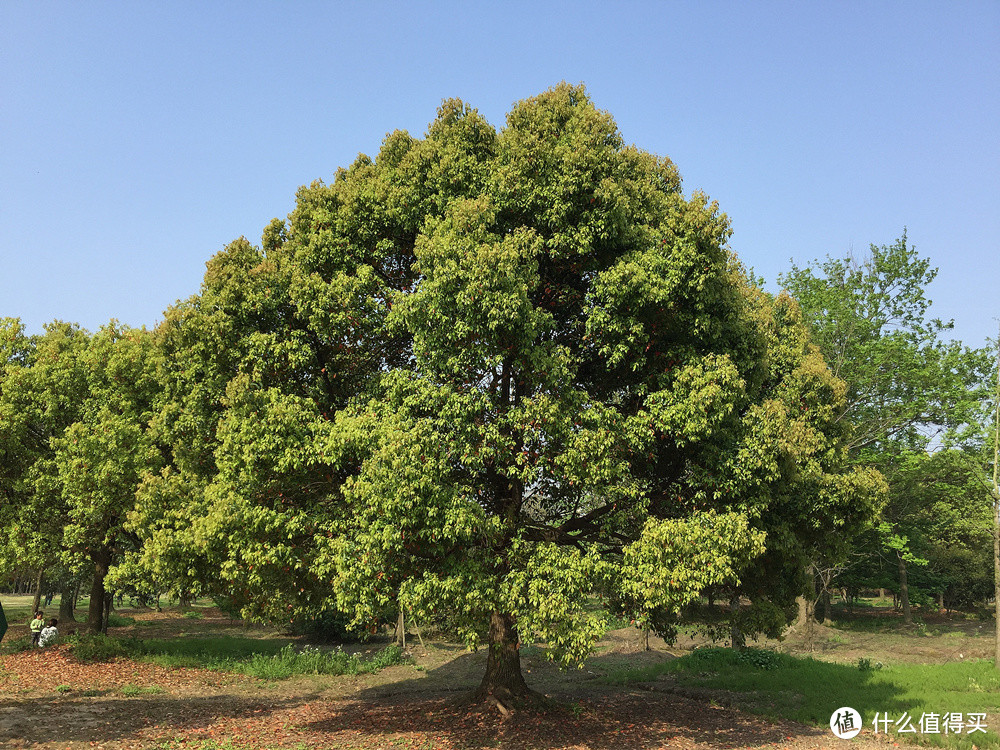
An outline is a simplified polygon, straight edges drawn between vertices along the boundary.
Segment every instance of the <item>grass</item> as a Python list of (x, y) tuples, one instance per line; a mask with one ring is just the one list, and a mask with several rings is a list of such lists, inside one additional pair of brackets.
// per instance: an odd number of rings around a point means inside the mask
[(327, 650), (311, 647), (297, 649), (283, 639), (211, 638), (190, 638), (167, 640), (84, 636), (71, 639), (74, 655), (84, 661), (105, 661), (121, 657), (144, 661), (168, 667), (190, 667), (240, 673), (266, 680), (282, 680), (297, 675), (335, 675), (373, 673), (391, 665), (405, 663), (407, 659), (399, 646), (389, 646), (366, 659), (339, 649)]
[(140, 686), (128, 684), (121, 687), (120, 691), (123, 696), (128, 697), (134, 697), (142, 695), (148, 695), (159, 694), (164, 692), (163, 688), (155, 685), (147, 686)]
[[(648, 682), (667, 677), (685, 687), (719, 692), (715, 699), (724, 700), (738, 708), (772, 717), (786, 718), (824, 727), (828, 726), (832, 712), (843, 705), (856, 708), (869, 727), (877, 712), (897, 718), (907, 711), (916, 720), (924, 713), (988, 713), (994, 724), (987, 734), (957, 735), (918, 735), (922, 742), (957, 748), (1000, 747), (1000, 741), (995, 724), (1000, 714), (1000, 676), (990, 660), (978, 660), (937, 665), (903, 664), (873, 668), (872, 664), (844, 665), (757, 649), (740, 650), (703, 648), (677, 659), (639, 669), (614, 671), (605, 678), (614, 684)], [(896, 731), (890, 724), (889, 733)]]

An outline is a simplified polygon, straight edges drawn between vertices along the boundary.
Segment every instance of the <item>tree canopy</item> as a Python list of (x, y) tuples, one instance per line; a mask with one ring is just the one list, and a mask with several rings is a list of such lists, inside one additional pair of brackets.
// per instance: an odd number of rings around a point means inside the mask
[(446, 619), (472, 644), (489, 643), (488, 667), (479, 692), (514, 701), (527, 694), (517, 654), (522, 638), (539, 638), (566, 665), (584, 657), (604, 628), (588, 598), (615, 597), (646, 623), (680, 611), (710, 585), (779, 609), (799, 590), (803, 554), (870, 520), (885, 491), (876, 473), (842, 469), (845, 388), (810, 344), (796, 302), (757, 290), (727, 246), (728, 220), (704, 194), (684, 195), (674, 163), (625, 144), (611, 116), (595, 108), (583, 88), (564, 84), (515, 106), (499, 131), (463, 102), (447, 100), (421, 140), (399, 130), (387, 136), (375, 159), (362, 155), (332, 181), (300, 188), (293, 214), (266, 227), (260, 248), (238, 239), (209, 262), (201, 294), (169, 312), (159, 331), (162, 391), (153, 429), (166, 451), (165, 468), (145, 479), (128, 526), (144, 540), (121, 570), (155, 569), (158, 575), (195, 587), (211, 569), (245, 611), (276, 620), (337, 609), (362, 628), (398, 604), (428, 618)]

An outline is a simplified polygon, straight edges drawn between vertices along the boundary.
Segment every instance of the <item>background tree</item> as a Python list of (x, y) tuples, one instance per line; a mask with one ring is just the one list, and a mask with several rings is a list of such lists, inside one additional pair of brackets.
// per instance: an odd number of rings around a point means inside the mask
[[(74, 326), (58, 323), (47, 326), (45, 334), (15, 347), (21, 354), (8, 360), (0, 393), (0, 417), (5, 425), (4, 450), (10, 461), (6, 466), (4, 515), (5, 553), (8, 561), (37, 566), (41, 584), (44, 569), (60, 572), (63, 563), (93, 579), (87, 625), (95, 633), (105, 628), (105, 580), (110, 566), (124, 545), (123, 522), (133, 506), (140, 475), (152, 465), (145, 434), (150, 415), (148, 405), (157, 385), (148, 375), (154, 361), (148, 333), (109, 325), (92, 337)], [(17, 325), (5, 330), (17, 340)]]
[(817, 262), (806, 268), (795, 266), (778, 280), (800, 303), (814, 339), (834, 373), (848, 383), (847, 397), (837, 418), (849, 425), (849, 460), (856, 466), (874, 467), (883, 473), (892, 489), (881, 536), (881, 548), (893, 555), (897, 564), (899, 590), (906, 622), (910, 622), (906, 562), (918, 559), (909, 549), (914, 530), (905, 528), (911, 497), (902, 489), (914, 481), (902, 457), (909, 452), (926, 449), (932, 439), (950, 443), (963, 440), (964, 430), (982, 423), (982, 385), (987, 366), (984, 353), (943, 337), (951, 325), (930, 317), (926, 289), (937, 274), (927, 259), (919, 257), (904, 235), (891, 246), (871, 246), (869, 256), (860, 263), (851, 257)]
[(136, 494), (142, 474), (156, 468), (158, 456), (147, 434), (156, 390), (154, 347), (148, 331), (112, 325), (103, 328), (92, 338), (83, 358), (88, 384), (87, 394), (81, 405), (79, 417), (55, 440), (57, 475), (63, 499), (67, 505), (67, 516), (63, 534), (64, 558), (71, 562), (85, 560), (94, 567), (87, 625), (94, 632), (107, 631), (106, 615), (110, 608), (108, 572), (127, 550), (139, 542), (126, 528), (126, 520), (136, 504)]
[(59, 565), (63, 550), (62, 537), (68, 511), (59, 484), (55, 442), (78, 417), (80, 405), (86, 397), (87, 379), (80, 361), (88, 343), (88, 335), (75, 326), (58, 322), (48, 325), (43, 336), (26, 337), (19, 321), (6, 319), (2, 328), (4, 362), (0, 391), (0, 443), (3, 454), (0, 505), (1, 525), (0, 563), (8, 569), (29, 566), (36, 572), (34, 609), (39, 607), (45, 571)]

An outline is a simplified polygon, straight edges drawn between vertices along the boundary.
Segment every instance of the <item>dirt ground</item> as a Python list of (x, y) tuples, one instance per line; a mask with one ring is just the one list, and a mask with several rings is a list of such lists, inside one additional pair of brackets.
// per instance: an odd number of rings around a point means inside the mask
[[(198, 750), (352, 748), (441, 748), (470, 750), (479, 748), (604, 749), (844, 748), (848, 744), (828, 731), (790, 722), (774, 722), (738, 711), (707, 695), (691, 696), (663, 681), (625, 688), (608, 685), (601, 677), (614, 669), (647, 664), (680, 654), (653, 637), (647, 652), (637, 631), (628, 629), (611, 632), (584, 669), (562, 672), (547, 662), (538, 648), (525, 649), (524, 670), (530, 685), (565, 706), (550, 715), (515, 714), (505, 719), (495, 709), (458, 707), (455, 700), (476, 686), (484, 670), (485, 652), (470, 653), (458, 645), (435, 641), (413, 647), (414, 664), (391, 667), (375, 675), (297, 678), (269, 683), (245, 676), (194, 669), (168, 668), (126, 660), (85, 664), (77, 661), (65, 645), (0, 657), (0, 747), (52, 749), (194, 748)], [(274, 636), (273, 632), (246, 630), (208, 607), (200, 620), (185, 619), (179, 612), (122, 611), (138, 620), (134, 627), (116, 629), (119, 635), (135, 633), (145, 638), (217, 634)], [(777, 645), (783, 650), (846, 661), (878, 656), (890, 641), (881, 633), (843, 633), (819, 626)], [(991, 638), (958, 638), (931, 630), (905, 654), (886, 654), (886, 660), (942, 661), (988, 655)], [(849, 742), (852, 748), (884, 748), (893, 744), (884, 738), (863, 735)]]

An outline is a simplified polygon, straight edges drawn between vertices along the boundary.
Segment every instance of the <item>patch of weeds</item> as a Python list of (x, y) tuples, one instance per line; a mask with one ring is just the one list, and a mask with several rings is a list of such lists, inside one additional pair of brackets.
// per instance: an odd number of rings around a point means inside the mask
[(68, 639), (74, 656), (81, 661), (109, 661), (123, 657), (135, 657), (139, 649), (138, 642), (133, 639), (128, 640), (110, 637), (102, 634), (72, 634)]
[(297, 652), (290, 644), (273, 656), (255, 655), (247, 662), (221, 665), (217, 667), (226, 671), (236, 671), (266, 680), (283, 680), (295, 675), (353, 675), (377, 672), (386, 667), (410, 660), (400, 647), (392, 645), (376, 653), (369, 660), (363, 660), (356, 655), (346, 653), (339, 647), (333, 650), (326, 651), (313, 647), (307, 647)]
[(125, 627), (133, 625), (136, 623), (135, 618), (128, 616), (123, 616), (116, 613), (111, 613), (107, 619), (107, 627)]
[(97, 697), (102, 696), (107, 694), (109, 692), (106, 690), (92, 689), (81, 691), (80, 695), (84, 697)]
[(782, 655), (774, 651), (763, 649), (748, 648), (736, 650), (736, 662), (741, 665), (763, 670), (773, 670), (783, 665)]
[(197, 620), (198, 619), (203, 619), (204, 617), (203, 613), (195, 610), (191, 610), (184, 613), (183, 617), (187, 619)]
[(26, 637), (15, 639), (5, 639), (2, 648), (2, 653), (13, 654), (22, 653), (31, 650), (33, 647), (30, 637), (24, 636)]
[(123, 686), (120, 690), (121, 694), (126, 697), (135, 697), (141, 695), (150, 695), (159, 694), (164, 692), (163, 688), (154, 685), (152, 686), (138, 686), (129, 684)]
[(876, 661), (873, 662), (871, 659), (864, 657), (858, 659), (857, 665), (858, 669), (863, 672), (870, 672), (883, 669), (885, 666), (882, 662)]
[(299, 651), (286, 641), (230, 638), (194, 638), (162, 640), (111, 637), (87, 634), (70, 636), (69, 640), (74, 656), (81, 661), (110, 661), (121, 657), (148, 662), (167, 667), (189, 667), (241, 673), (267, 680), (281, 680), (296, 675), (332, 675), (373, 673), (390, 666), (412, 662), (410, 655), (394, 644), (366, 658), (345, 652), (340, 646), (330, 651), (309, 646)]
[(70, 686), (65, 684), (59, 684), (55, 689), (58, 693), (62, 693), (62, 694), (71, 692), (74, 689)]

